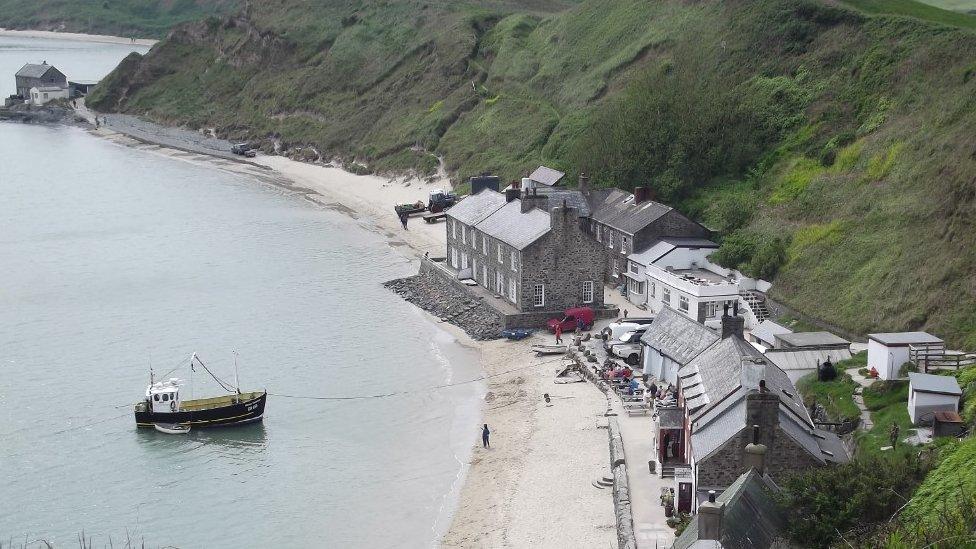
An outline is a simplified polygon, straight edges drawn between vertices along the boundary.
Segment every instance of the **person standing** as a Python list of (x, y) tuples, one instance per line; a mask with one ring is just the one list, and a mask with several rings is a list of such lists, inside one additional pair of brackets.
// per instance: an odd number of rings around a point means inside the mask
[(562, 342), (561, 336), (562, 334), (562, 328), (561, 324), (557, 324), (555, 328), (555, 340), (556, 344), (561, 344)]
[(487, 423), (483, 424), (482, 434), (483, 448), (490, 448), (490, 444), (489, 439), (490, 432)]
[(407, 230), (408, 216), (405, 212), (400, 212), (399, 214), (401, 223), (404, 230)]

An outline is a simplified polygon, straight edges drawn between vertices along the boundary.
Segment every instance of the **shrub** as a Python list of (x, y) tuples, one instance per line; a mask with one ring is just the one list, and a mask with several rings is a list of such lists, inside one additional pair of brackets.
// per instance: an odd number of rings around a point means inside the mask
[(762, 243), (756, 251), (749, 264), (748, 270), (748, 274), (755, 277), (767, 280), (774, 278), (778, 271), (787, 262), (787, 247), (785, 241), (781, 238), (775, 237)]
[(719, 249), (709, 257), (711, 260), (719, 264), (728, 268), (743, 268), (752, 258), (756, 251), (758, 244), (758, 237), (754, 233), (743, 231), (735, 231), (722, 239)]

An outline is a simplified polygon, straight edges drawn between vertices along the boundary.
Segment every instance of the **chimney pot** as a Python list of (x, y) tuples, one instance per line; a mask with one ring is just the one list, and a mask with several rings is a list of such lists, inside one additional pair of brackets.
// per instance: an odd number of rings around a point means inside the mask
[(648, 188), (644, 186), (639, 186), (634, 188), (634, 203), (635, 205), (639, 204), (648, 200), (648, 194), (649, 196)]
[(710, 503), (714, 503), (716, 499), (716, 494), (715, 490), (709, 490), (708, 495), (708, 500)]
[(766, 383), (764, 379), (759, 380), (759, 388), (760, 392), (766, 392), (767, 390)]
[(589, 192), (589, 176), (584, 172), (580, 172), (579, 178), (579, 182), (578, 186), (580, 191), (585, 192)]
[(708, 501), (700, 505), (698, 511), (698, 540), (720, 540), (722, 536), (722, 523), (724, 510), (722, 505), (716, 502), (715, 491), (711, 489), (708, 496)]
[(754, 468), (761, 476), (765, 471), (765, 455), (768, 448), (764, 445), (759, 443), (759, 439), (760, 429), (759, 425), (753, 425), (753, 442), (747, 445), (744, 450), (744, 464), (747, 472)]

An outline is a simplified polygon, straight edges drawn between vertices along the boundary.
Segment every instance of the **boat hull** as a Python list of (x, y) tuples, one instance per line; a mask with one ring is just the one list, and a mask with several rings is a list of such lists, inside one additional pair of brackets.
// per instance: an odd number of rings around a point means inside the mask
[(266, 402), (267, 394), (262, 392), (257, 397), (217, 407), (195, 410), (182, 410), (170, 413), (156, 413), (142, 409), (138, 405), (135, 411), (136, 424), (141, 427), (153, 427), (156, 423), (189, 425), (195, 428), (203, 428), (240, 425), (262, 421)]

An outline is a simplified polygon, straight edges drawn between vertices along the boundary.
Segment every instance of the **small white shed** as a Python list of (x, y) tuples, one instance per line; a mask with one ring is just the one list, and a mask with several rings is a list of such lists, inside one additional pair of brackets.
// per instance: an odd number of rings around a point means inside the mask
[(931, 424), (936, 412), (958, 412), (959, 399), (962, 393), (957, 381), (954, 377), (911, 372), (909, 376), (909, 387), (908, 412), (913, 424), (918, 425)]
[(68, 99), (69, 91), (67, 87), (51, 86), (46, 87), (35, 87), (30, 89), (30, 102), (36, 106), (42, 106), (51, 101), (57, 99)]
[(873, 368), (878, 372), (879, 378), (884, 380), (897, 379), (901, 366), (909, 360), (909, 345), (942, 344), (942, 340), (937, 337), (925, 332), (899, 332), (897, 333), (886, 333), (868, 334), (868, 361), (867, 366), (869, 370)]

